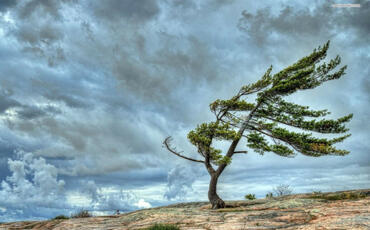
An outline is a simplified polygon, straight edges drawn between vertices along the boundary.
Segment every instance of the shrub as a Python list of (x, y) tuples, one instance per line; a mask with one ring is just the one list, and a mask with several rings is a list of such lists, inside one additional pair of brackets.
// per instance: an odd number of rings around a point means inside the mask
[(64, 215), (59, 215), (53, 218), (54, 220), (59, 219), (69, 219), (69, 217)]
[(180, 230), (180, 228), (175, 225), (169, 224), (156, 224), (148, 228), (146, 229), (148, 230)]
[(282, 185), (284, 184), (280, 185), (274, 188), (273, 191), (275, 194), (275, 195), (279, 197), (280, 196), (288, 195), (292, 194), (292, 190), (293, 191), (289, 186), (290, 185)]
[(266, 194), (266, 198), (272, 198), (273, 197), (273, 193), (271, 192), (269, 192)]
[(367, 196), (364, 194), (360, 193), (342, 192), (344, 193), (330, 194), (325, 194), (317, 193), (310, 196), (309, 198), (317, 199), (332, 200), (340, 200), (353, 199), (357, 199), (364, 198)]
[(80, 211), (76, 213), (71, 215), (71, 218), (85, 218), (92, 217), (92, 215), (87, 211), (89, 210), (80, 210)]
[(247, 194), (246, 196), (245, 194), (245, 199), (249, 200), (253, 200), (256, 199), (255, 194)]

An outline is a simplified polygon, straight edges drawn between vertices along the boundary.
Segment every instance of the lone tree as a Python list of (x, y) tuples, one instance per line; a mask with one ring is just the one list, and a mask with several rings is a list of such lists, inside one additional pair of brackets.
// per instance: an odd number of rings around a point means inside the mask
[[(344, 74), (345, 65), (335, 72), (331, 73), (341, 62), (339, 55), (327, 63), (321, 62), (326, 56), (329, 45), (329, 40), (324, 46), (314, 49), (312, 53), (290, 66), (275, 74), (271, 74), (272, 68), (271, 65), (261, 79), (252, 84), (242, 86), (238, 93), (229, 100), (217, 100), (210, 104), (210, 110), (215, 114), (215, 121), (198, 125), (195, 129), (189, 132), (187, 137), (193, 145), (197, 148), (198, 152), (204, 159), (200, 160), (188, 157), (171, 146), (171, 137), (167, 137), (164, 141), (164, 145), (171, 153), (188, 160), (204, 164), (211, 177), (209, 186), (208, 197), (213, 209), (224, 208), (226, 203), (217, 195), (217, 182), (220, 175), (230, 163), (234, 154), (248, 153), (245, 151), (237, 151), (236, 149), (243, 136), (247, 141), (247, 147), (262, 155), (266, 152), (272, 152), (284, 157), (294, 157), (298, 152), (307, 156), (317, 157), (327, 155), (346, 155), (350, 151), (336, 149), (333, 145), (346, 139), (350, 134), (344, 135), (333, 139), (314, 137), (311, 132), (326, 134), (333, 134), (344, 133), (348, 131), (344, 124), (352, 119), (353, 113), (335, 120), (331, 119), (315, 119), (329, 114), (328, 110), (313, 110), (308, 107), (286, 101), (282, 98), (301, 90), (312, 89), (327, 81), (340, 78)], [(224, 153), (219, 149), (212, 147), (212, 142), (226, 140), (232, 142)], [(257, 96), (254, 102), (248, 102), (243, 99), (253, 94)], [(302, 129), (309, 132), (300, 132)]]

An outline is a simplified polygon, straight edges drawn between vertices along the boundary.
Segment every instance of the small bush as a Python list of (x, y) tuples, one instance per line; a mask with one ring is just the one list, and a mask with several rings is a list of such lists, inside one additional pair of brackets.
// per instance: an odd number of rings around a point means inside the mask
[(266, 198), (272, 198), (273, 197), (273, 193), (271, 192), (269, 192), (266, 194)]
[(245, 194), (245, 199), (249, 200), (253, 200), (256, 199), (255, 194), (247, 194), (246, 196)]
[(146, 229), (148, 230), (180, 230), (180, 228), (175, 225), (169, 224), (156, 224), (148, 228)]
[(82, 210), (76, 213), (71, 215), (71, 218), (85, 218), (92, 217), (92, 215), (87, 211), (89, 210)]
[(59, 215), (53, 218), (54, 220), (59, 219), (69, 219), (69, 217), (64, 215)]

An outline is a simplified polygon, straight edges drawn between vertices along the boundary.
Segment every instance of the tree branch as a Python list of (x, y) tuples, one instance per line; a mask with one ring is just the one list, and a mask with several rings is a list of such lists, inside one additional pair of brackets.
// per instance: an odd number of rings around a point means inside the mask
[(187, 160), (193, 161), (194, 162), (205, 163), (204, 161), (200, 160), (198, 160), (184, 156), (182, 155), (173, 148), (171, 148), (170, 144), (171, 138), (170, 136), (166, 138), (163, 143), (167, 149), (167, 150), (176, 155)]
[(294, 144), (288, 141), (274, 136), (265, 132), (260, 129), (258, 129), (254, 127), (253, 126), (254, 130), (255, 130), (265, 135), (271, 137), (269, 138), (275, 139), (275, 138), (284, 142), (293, 148), (295, 151), (300, 152), (301, 152)]
[[(233, 140), (233, 141), (230, 146), (226, 155), (226, 157), (228, 157), (231, 159), (240, 140), (244, 132), (247, 127), (249, 122), (253, 115), (259, 107), (263, 102), (263, 100), (260, 100), (252, 111), (251, 111), (242, 124), (238, 132), (238, 133), (240, 136), (240, 138)], [(227, 165), (226, 163), (222, 163), (218, 168), (216, 172), (219, 176), (221, 174)]]
[(234, 154), (242, 153), (246, 153), (245, 154), (249, 152), (247, 151), (234, 151)]
[(209, 154), (206, 154), (205, 161), (206, 162), (204, 162), (208, 172), (209, 172), (210, 175), (212, 175), (216, 172), (215, 171), (210, 162), (210, 158)]

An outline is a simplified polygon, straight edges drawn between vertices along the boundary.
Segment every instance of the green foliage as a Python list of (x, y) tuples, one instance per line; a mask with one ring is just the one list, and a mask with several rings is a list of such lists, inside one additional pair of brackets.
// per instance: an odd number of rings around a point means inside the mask
[(71, 218), (85, 218), (92, 217), (92, 213), (91, 215), (88, 210), (81, 210), (76, 213), (71, 215)]
[(366, 194), (362, 193), (342, 192), (343, 193), (329, 194), (322, 194), (321, 192), (319, 193), (315, 193), (307, 198), (315, 199), (334, 200), (345, 200), (350, 199), (350, 200), (354, 199), (358, 199), (365, 198), (366, 196)]
[(169, 224), (156, 224), (146, 229), (147, 230), (180, 230), (180, 228), (175, 225)]
[(253, 132), (248, 135), (247, 134), (247, 139), (248, 143), (247, 146), (252, 149), (254, 149), (255, 152), (262, 154), (267, 151), (271, 151), (270, 147), (267, 142), (265, 138), (260, 134), (256, 132)]
[(54, 220), (61, 219), (69, 219), (69, 217), (64, 215), (59, 215), (53, 218)]
[(269, 192), (266, 194), (266, 198), (272, 198), (273, 197), (273, 193), (271, 192)]
[(231, 129), (230, 125), (226, 123), (224, 124), (217, 122), (211, 122), (209, 123), (205, 123), (198, 125), (196, 129), (189, 132), (188, 134), (188, 138), (193, 145), (197, 146), (200, 153), (207, 154), (210, 156), (212, 162), (216, 164), (221, 164), (225, 163), (227, 164), (231, 162), (231, 158), (221, 155), (221, 150), (211, 147), (212, 139), (221, 140), (234, 140), (240, 138), (240, 136), (235, 130)]
[(189, 132), (188, 137), (191, 143), (197, 146), (205, 147), (208, 146), (212, 143), (212, 139), (225, 140), (232, 140), (236, 139), (240, 137), (236, 131), (232, 129), (231, 128), (229, 124), (225, 123), (226, 124), (222, 124), (219, 122), (211, 122), (209, 123), (204, 123), (200, 125), (198, 125), (196, 129)]
[(246, 196), (245, 194), (245, 199), (250, 200), (255, 200), (256, 199), (255, 194), (247, 194)]
[[(198, 125), (195, 129), (189, 132), (187, 137), (192, 144), (197, 147), (199, 154), (204, 157), (207, 169), (212, 170), (209, 163), (219, 166), (218, 174), (231, 162), (233, 154), (237, 152), (241, 153), (247, 151), (234, 151), (242, 137), (247, 138), (247, 146), (262, 155), (266, 152), (271, 152), (284, 157), (294, 157), (298, 152), (308, 156), (317, 157), (327, 155), (346, 155), (350, 151), (336, 149), (334, 144), (341, 142), (351, 135), (346, 134), (332, 139), (312, 136), (314, 133), (325, 134), (341, 134), (347, 132), (346, 124), (352, 119), (353, 113), (336, 119), (323, 118), (331, 113), (326, 110), (316, 110), (287, 101), (283, 98), (301, 90), (312, 89), (327, 81), (338, 79), (345, 73), (346, 66), (340, 67), (341, 59), (338, 55), (327, 62), (323, 62), (330, 44), (329, 41), (321, 47), (314, 49), (312, 53), (277, 73), (273, 74), (271, 65), (260, 79), (253, 83), (242, 86), (237, 94), (226, 100), (218, 99), (210, 104), (210, 110), (216, 115), (216, 121)], [(227, 151), (223, 152), (219, 149), (213, 147), (214, 141), (230, 141), (231, 143)], [(256, 94), (256, 100), (248, 102), (247, 97), (251, 94)]]
[(273, 152), (278, 155), (286, 157), (294, 156), (294, 154), (293, 150), (290, 149), (286, 146), (281, 144), (277, 144), (275, 145), (271, 145), (271, 152)]
[(254, 93), (259, 91), (265, 88), (271, 84), (272, 80), (271, 72), (272, 70), (272, 66), (270, 66), (266, 72), (262, 77), (261, 79), (256, 82), (252, 84), (247, 85), (242, 87), (240, 91), (241, 94), (246, 95)]
[(226, 111), (224, 110), (233, 111), (248, 111), (252, 110), (255, 106), (255, 104), (246, 102), (247, 101), (241, 100), (237, 100), (233, 99), (227, 100), (223, 100), (217, 99), (217, 100), (210, 104), (210, 107), (211, 111), (215, 112), (218, 111)]

